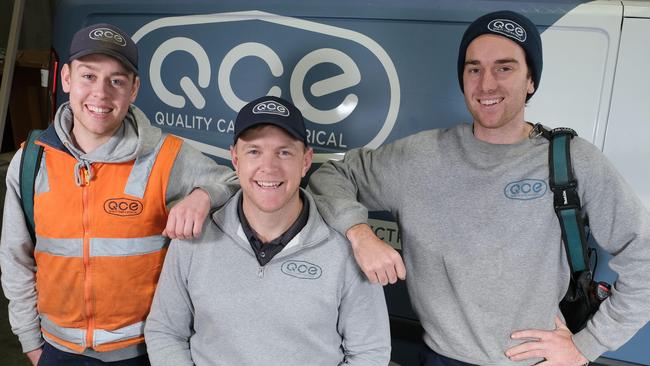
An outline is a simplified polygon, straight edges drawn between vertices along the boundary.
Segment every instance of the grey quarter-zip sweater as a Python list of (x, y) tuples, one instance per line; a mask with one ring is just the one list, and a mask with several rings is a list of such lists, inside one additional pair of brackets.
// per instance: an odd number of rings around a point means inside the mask
[(310, 201), (309, 218), (304, 228), (266, 266), (260, 266), (245, 236), (237, 215), (237, 206), (241, 190), (220, 210), (213, 214), (212, 221), (206, 224), (202, 238), (194, 241), (173, 240), (170, 246), (145, 329), (145, 335), (151, 361), (153, 366), (214, 365), (329, 365), (387, 365), (390, 358), (390, 338), (387, 312), (382, 288), (367, 281), (354, 261), (349, 244), (345, 238), (325, 224), (309, 194), (304, 194)]

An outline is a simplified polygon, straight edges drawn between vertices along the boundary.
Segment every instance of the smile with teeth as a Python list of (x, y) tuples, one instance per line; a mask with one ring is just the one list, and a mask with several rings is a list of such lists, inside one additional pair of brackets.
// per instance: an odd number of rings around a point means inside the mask
[(482, 99), (479, 99), (479, 103), (482, 105), (489, 106), (497, 104), (503, 101), (505, 99), (501, 97), (501, 98)]
[(90, 105), (86, 105), (87, 107), (91, 112), (103, 114), (110, 113), (112, 109), (108, 108), (104, 108), (96, 106)]
[(263, 188), (269, 188), (273, 189), (277, 188), (282, 185), (282, 182), (268, 181), (258, 181), (260, 180), (254, 182), (260, 187)]

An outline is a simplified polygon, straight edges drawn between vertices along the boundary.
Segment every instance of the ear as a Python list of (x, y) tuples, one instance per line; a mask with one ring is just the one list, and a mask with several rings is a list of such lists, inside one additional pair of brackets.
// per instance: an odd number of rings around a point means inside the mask
[(304, 156), (303, 166), (302, 173), (302, 177), (305, 177), (311, 166), (313, 159), (313, 150), (310, 146), (305, 153)]
[(70, 89), (70, 84), (71, 72), (70, 65), (71, 64), (68, 63), (64, 64), (61, 70), (61, 80), (62, 88), (65, 93), (69, 93), (71, 88)]
[(134, 81), (133, 86), (130, 97), (130, 103), (134, 103), (137, 97), (137, 96), (141, 82), (139, 76), (135, 75), (137, 76), (134, 76)]
[(237, 174), (238, 175), (239, 175), (238, 168), (238, 158), (236, 150), (236, 145), (231, 145), (230, 147), (231, 161), (234, 168)]
[(533, 81), (531, 77), (528, 77), (527, 84), (527, 94), (532, 94), (535, 90), (535, 86)]

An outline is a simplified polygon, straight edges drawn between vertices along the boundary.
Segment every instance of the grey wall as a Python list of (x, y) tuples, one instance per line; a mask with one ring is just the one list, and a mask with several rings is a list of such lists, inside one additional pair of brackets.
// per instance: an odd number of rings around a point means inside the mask
[[(22, 25), (18, 49), (49, 49), (52, 42), (52, 37), (51, 35), (53, 14), (54, 0), (25, 0)], [(13, 12), (13, 5), (16, 0), (0, 0), (0, 47), (5, 49), (7, 44), (9, 35), (11, 19)]]

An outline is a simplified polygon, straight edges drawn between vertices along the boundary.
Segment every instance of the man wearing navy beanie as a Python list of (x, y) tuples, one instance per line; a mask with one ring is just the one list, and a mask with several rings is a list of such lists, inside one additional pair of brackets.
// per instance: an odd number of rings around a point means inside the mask
[(469, 45), (473, 40), (482, 35), (487, 34), (492, 34), (505, 37), (519, 46), (524, 50), (526, 62), (533, 84), (535, 90), (526, 96), (526, 102), (530, 99), (539, 85), (543, 66), (542, 47), (542, 43), (540, 35), (535, 25), (527, 18), (520, 14), (510, 11), (497, 11), (480, 17), (471, 24), (465, 32), (460, 44), (457, 67), (458, 69), (458, 77), (461, 91), (464, 91), (463, 80), (463, 74), (465, 66), (466, 52)]
[[(549, 183), (549, 130), (525, 121), (525, 105), (540, 86), (542, 67), (542, 43), (538, 30), (528, 18), (511, 11), (500, 11), (481, 16), (469, 25), (462, 38), (457, 63), (459, 83), (473, 121), (448, 128), (423, 131), (371, 150), (359, 149), (348, 151), (342, 161), (327, 161), (311, 176), (309, 186), (326, 222), (349, 238), (358, 264), (369, 280), (387, 284), (406, 277), (411, 303), (424, 329), (421, 366), (513, 365), (553, 365), (578, 366), (597, 359), (603, 352), (620, 347), (649, 320), (647, 300), (650, 292), (650, 214), (598, 148), (578, 136), (570, 140), (571, 163), (578, 186), (576, 193), (591, 224), (591, 234), (601, 247), (614, 255), (619, 279), (611, 296), (605, 300), (584, 328), (572, 334), (559, 315), (559, 303), (569, 287), (570, 271)], [(399, 222), (404, 261), (394, 249), (376, 237), (368, 223), (368, 210), (389, 210)]]

